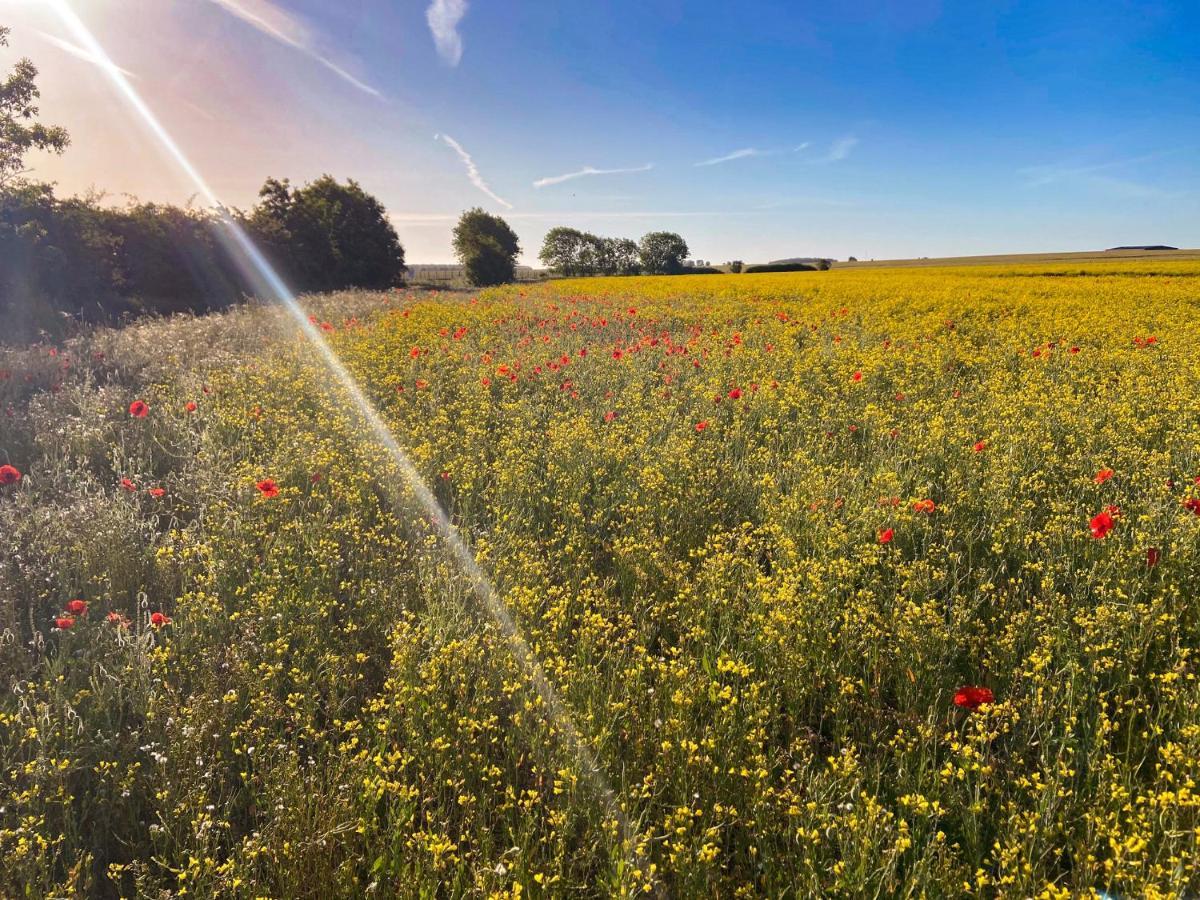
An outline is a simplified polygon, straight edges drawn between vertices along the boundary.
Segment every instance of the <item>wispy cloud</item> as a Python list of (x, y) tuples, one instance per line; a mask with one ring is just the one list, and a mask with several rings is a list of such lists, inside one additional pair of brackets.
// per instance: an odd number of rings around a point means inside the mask
[(426, 11), (426, 19), (434, 40), (437, 51), (444, 62), (451, 66), (456, 66), (461, 59), (463, 49), (462, 38), (458, 31), (459, 24), (467, 12), (468, 4), (465, 0), (432, 0)]
[(768, 156), (773, 156), (803, 151), (810, 146), (810, 142), (805, 142), (788, 149), (761, 149), (753, 147), (738, 149), (724, 155), (694, 163), (694, 167), (706, 167), (725, 163), (741, 159)]
[(355, 88), (378, 99), (383, 97), (380, 91), (351, 74), (318, 50), (316, 39), (308, 25), (298, 17), (268, 0), (209, 0), (214, 4), (277, 41), (301, 52), (321, 65)]
[(455, 140), (450, 136), (442, 134), (436, 134), (434, 140), (440, 140), (453, 149), (466, 168), (468, 177), (473, 185), (493, 200), (507, 209), (512, 209), (512, 204), (495, 194), (485, 181), (482, 176), (469, 153)]
[(1104, 173), (1114, 170), (1133, 168), (1183, 152), (1184, 147), (1150, 153), (1135, 157), (1085, 165), (1053, 164), (1026, 167), (1017, 171), (1025, 178), (1027, 188), (1043, 187), (1063, 183), (1074, 183), (1097, 189), (1110, 194), (1130, 199), (1165, 199), (1181, 196), (1182, 192), (1172, 191), (1124, 178), (1119, 178)]
[(854, 149), (860, 142), (858, 138), (853, 136), (846, 136), (833, 141), (827, 154), (818, 161), (828, 163), (836, 162), (846, 159)]
[(747, 148), (739, 149), (725, 155), (698, 162), (693, 165), (698, 167), (710, 166), (741, 159), (765, 155), (766, 151), (751, 147)]
[(1104, 171), (1138, 165), (1160, 159), (1181, 151), (1169, 150), (1150, 153), (1135, 157), (1087, 165), (1053, 164), (1025, 167), (1018, 172), (1028, 178), (1028, 186), (1039, 186)]
[(131, 72), (95, 55), (84, 48), (37, 29), (32, 29), (40, 38), (71, 56), (102, 68), (107, 69), (111, 66), (128, 78), (136, 78)]
[[(752, 210), (650, 211), (576, 211), (566, 212), (561, 211), (532, 211), (507, 214), (504, 218), (515, 221), (548, 221), (553, 222), (595, 220), (653, 220), (667, 218), (722, 218), (732, 216), (751, 216), (757, 214)], [(458, 220), (459, 215), (452, 213), (390, 213), (389, 220), (398, 225), (409, 227), (440, 227)]]
[(590, 166), (586, 166), (576, 171), (559, 175), (542, 178), (533, 182), (533, 186), (540, 189), (544, 187), (558, 184), (579, 178), (591, 176), (640, 173), (651, 170), (654, 165), (649, 163), (642, 166), (626, 168), (598, 169)]

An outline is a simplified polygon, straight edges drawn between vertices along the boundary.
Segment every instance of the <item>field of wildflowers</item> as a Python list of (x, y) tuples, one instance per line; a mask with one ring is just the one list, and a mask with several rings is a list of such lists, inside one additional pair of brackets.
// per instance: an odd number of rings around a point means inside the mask
[(566, 281), (468, 294), (343, 295), (313, 299), (308, 309), (477, 558), (523, 638), (524, 654), (472, 584), (316, 354), (272, 309), (163, 321), (0, 356), (0, 895), (256, 897), (411, 896), (1197, 896), (1200, 867), (1200, 263), (1162, 262)]

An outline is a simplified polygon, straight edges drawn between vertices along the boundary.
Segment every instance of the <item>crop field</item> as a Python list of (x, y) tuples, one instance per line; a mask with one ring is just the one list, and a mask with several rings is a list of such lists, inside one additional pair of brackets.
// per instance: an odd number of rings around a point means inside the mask
[(823, 273), (569, 280), (471, 293), (347, 294), (305, 299), (308, 314), (412, 464), (390, 452), (322, 358), (278, 310), (256, 308), (142, 324), (0, 355), (0, 895), (133, 897), (786, 896), (1176, 897), (1200, 894), (1200, 262), (1160, 260), (982, 268), (848, 269)]

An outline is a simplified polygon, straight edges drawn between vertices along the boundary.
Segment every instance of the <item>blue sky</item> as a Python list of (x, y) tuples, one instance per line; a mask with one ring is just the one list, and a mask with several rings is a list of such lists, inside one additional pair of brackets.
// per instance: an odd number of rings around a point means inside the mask
[[(72, 4), (226, 203), (247, 207), (268, 174), (303, 182), (324, 172), (357, 179), (388, 206), (411, 262), (449, 261), (452, 223), (462, 209), (479, 204), (510, 219), (532, 263), (545, 231), (558, 223), (631, 238), (661, 227), (681, 232), (699, 258), (761, 260), (796, 255), (874, 258), (1082, 249), (1148, 241), (1200, 247), (1200, 66), (1193, 47), (1200, 30), (1200, 3), (1192, 2), (769, 2), (438, 0), (155, 0), (72, 0)], [(0, 0), (0, 20), (14, 29), (0, 65), (28, 54), (42, 71), (44, 117), (70, 129), (75, 143), (64, 157), (34, 159), (35, 175), (58, 182), (63, 193), (99, 188), (115, 203), (125, 196), (184, 203), (192, 191), (121, 104), (99, 68), (72, 43), (47, 2)]]

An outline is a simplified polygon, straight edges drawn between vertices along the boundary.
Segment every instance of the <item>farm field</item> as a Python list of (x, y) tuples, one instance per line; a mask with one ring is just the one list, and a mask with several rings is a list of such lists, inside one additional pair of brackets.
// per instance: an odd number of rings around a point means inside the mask
[(254, 307), (99, 332), (66, 344), (0, 352), (0, 896), (356, 897), (361, 896), (1196, 896), (1200, 878), (1200, 261), (1120, 261), (1021, 266), (842, 270), (795, 274), (563, 280), (470, 293), (345, 294), (304, 299), (308, 311), (481, 567), (474, 573), (321, 358), (279, 311)]

